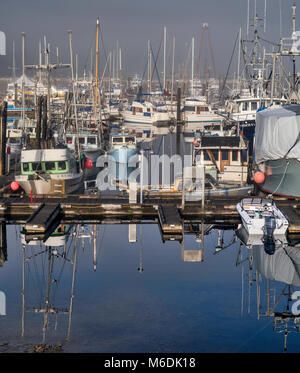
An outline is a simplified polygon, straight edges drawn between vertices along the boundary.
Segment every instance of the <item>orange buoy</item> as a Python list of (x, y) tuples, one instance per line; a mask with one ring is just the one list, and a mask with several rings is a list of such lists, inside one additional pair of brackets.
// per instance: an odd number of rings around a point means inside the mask
[(10, 185), (10, 188), (14, 191), (18, 190), (20, 185), (17, 181), (13, 181)]
[(263, 172), (259, 171), (254, 174), (254, 179), (255, 183), (260, 184), (264, 182), (265, 180), (265, 174)]

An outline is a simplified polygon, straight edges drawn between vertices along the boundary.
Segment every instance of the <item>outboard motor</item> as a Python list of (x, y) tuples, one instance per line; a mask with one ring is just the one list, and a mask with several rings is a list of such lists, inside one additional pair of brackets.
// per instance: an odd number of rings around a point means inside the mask
[(273, 234), (276, 227), (276, 220), (274, 216), (268, 216), (265, 218), (264, 235), (263, 240), (264, 244), (264, 248), (265, 252), (269, 255), (273, 255), (275, 251), (275, 242)]

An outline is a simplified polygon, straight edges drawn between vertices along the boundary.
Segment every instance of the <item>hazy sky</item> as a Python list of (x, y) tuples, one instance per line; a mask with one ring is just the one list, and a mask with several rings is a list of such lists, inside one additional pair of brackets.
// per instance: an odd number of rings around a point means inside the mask
[[(78, 53), (80, 70), (85, 64), (89, 70), (90, 62), (90, 50), (95, 47), (96, 20), (98, 16), (100, 20), (104, 46), (101, 42), (100, 64), (103, 70), (104, 60), (104, 52), (116, 48), (117, 40), (122, 50), (122, 61), (124, 74), (131, 74), (135, 72), (142, 74), (145, 69), (146, 63), (147, 40), (150, 39), (155, 56), (162, 40), (163, 26), (167, 26), (167, 70), (171, 72), (172, 42), (173, 35), (176, 39), (176, 67), (184, 61), (186, 45), (190, 45), (193, 35), (195, 39), (195, 66), (198, 59), (202, 24), (208, 22), (217, 74), (224, 74), (227, 69), (237, 33), (241, 26), (245, 37), (247, 20), (247, 0), (46, 0), (10, 0), (1, 2), (0, 19), (0, 29), (7, 35), (7, 56), (0, 56), (0, 72), (2, 76), (12, 74), (8, 67), (12, 65), (12, 40), (16, 45), (16, 64), (21, 69), (21, 33), (26, 32), (26, 64), (38, 63), (38, 40), (46, 35), (52, 51), (58, 46), (62, 62), (69, 63), (69, 44), (67, 30), (72, 29), (74, 54)], [(261, 35), (268, 40), (278, 42), (280, 34), (280, 19), (279, 4), (282, 3), (282, 36), (291, 36), (291, 26), (292, 2), (298, 4), (296, 23), (296, 28), (300, 30), (300, 0), (267, 0), (267, 31), (265, 36), (261, 25)], [(264, 0), (256, 0), (257, 14), (262, 17), (264, 13)], [(205, 54), (209, 60), (208, 48), (203, 48), (200, 62), (205, 60)], [(255, 0), (250, 0), (250, 14), (253, 19)], [(162, 47), (158, 64), (162, 72)], [(16, 74), (21, 74), (19, 69)]]

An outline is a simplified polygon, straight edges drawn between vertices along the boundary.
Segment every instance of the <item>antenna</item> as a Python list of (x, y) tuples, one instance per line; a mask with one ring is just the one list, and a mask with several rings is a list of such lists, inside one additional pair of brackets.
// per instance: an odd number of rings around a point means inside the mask
[(281, 0), (279, 0), (279, 14), (280, 20), (279, 18), (280, 26), (280, 40), (282, 36), (282, 4)]
[(249, 36), (249, 21), (250, 13), (249, 15), (250, 11), (250, 7), (249, 0), (248, 0), (247, 7), (247, 36)]
[(267, 9), (267, 0), (265, 0), (264, 7), (264, 35), (266, 32), (266, 23)]
[(295, 2), (292, 6), (293, 13), (292, 14), (292, 25), (293, 35), (296, 31), (296, 6)]

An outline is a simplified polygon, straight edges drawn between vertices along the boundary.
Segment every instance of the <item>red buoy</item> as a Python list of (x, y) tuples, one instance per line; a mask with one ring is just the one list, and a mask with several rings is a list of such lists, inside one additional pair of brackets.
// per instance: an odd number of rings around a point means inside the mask
[(194, 139), (193, 144), (196, 148), (197, 147), (200, 145), (200, 140), (201, 139), (198, 138)]
[(19, 189), (20, 185), (17, 181), (13, 181), (10, 185), (10, 187), (13, 191), (17, 191)]
[(7, 145), (6, 152), (9, 156), (11, 154), (11, 150), (10, 146), (8, 146)]
[(264, 182), (265, 180), (265, 174), (263, 172), (259, 171), (254, 174), (254, 179), (255, 183), (260, 184)]
[(90, 169), (93, 167), (93, 164), (90, 158), (86, 158), (84, 165), (85, 165), (85, 168)]

